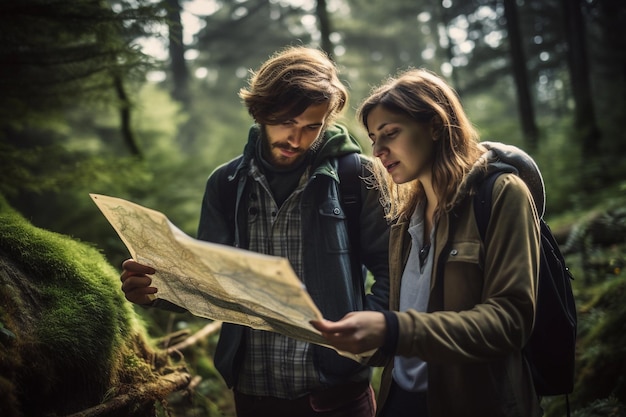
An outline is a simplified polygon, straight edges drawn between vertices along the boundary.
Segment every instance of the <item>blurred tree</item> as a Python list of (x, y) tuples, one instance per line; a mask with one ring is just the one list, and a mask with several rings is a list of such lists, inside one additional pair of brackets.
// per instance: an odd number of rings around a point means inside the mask
[(316, 14), (318, 21), (319, 29), (321, 33), (320, 38), (321, 36), (321, 47), (332, 59), (334, 54), (332, 42), (330, 38), (331, 34), (331, 26), (330, 19), (327, 8), (327, 4), (326, 0), (317, 0), (316, 5)]
[(522, 130), (531, 150), (536, 149), (538, 140), (538, 129), (535, 121), (533, 101), (528, 80), (525, 55), (523, 48), (523, 38), (520, 29), (516, 1), (514, 0), (503, 0), (506, 21), (507, 37), (510, 50), (512, 69), (516, 87), (517, 95), (517, 99)]
[[(205, 17), (206, 25), (197, 35), (197, 48), (200, 53), (196, 64), (220, 70), (229, 78), (233, 75), (231, 68), (255, 68), (276, 50), (291, 44), (312, 44), (311, 28), (305, 25), (302, 20), (306, 16), (314, 16), (314, 8), (305, 9), (291, 5), (287, 2), (279, 2), (267, 0), (224, 0), (215, 12)], [(238, 74), (242, 79), (247, 74)]]
[(55, 118), (62, 109), (75, 105), (79, 100), (116, 100), (115, 91), (122, 77), (131, 77), (134, 71), (143, 67), (148, 62), (147, 58), (127, 42), (128, 37), (135, 37), (141, 25), (154, 20), (154, 7), (137, 2), (138, 6), (130, 9), (125, 1), (115, 2), (116, 12), (104, 1), (77, 0), (72, 2), (61, 0), (26, 0), (19, 2), (2, 2), (0, 8), (0, 126), (18, 129), (28, 122), (31, 126), (33, 120)]
[(371, 86), (377, 85), (384, 79), (400, 70), (410, 67), (426, 67), (441, 73), (441, 61), (437, 55), (438, 36), (436, 22), (434, 21), (435, 13), (440, 6), (437, 1), (396, 0), (391, 2), (372, 2), (365, 0), (346, 0), (344, 7), (334, 6), (335, 10), (331, 12), (334, 18), (336, 35), (343, 54), (337, 54), (337, 59), (345, 70), (343, 74), (347, 79), (352, 91), (354, 100), (358, 102), (368, 94)]
[(599, 146), (601, 135), (596, 122), (590, 82), (589, 64), (587, 50), (586, 26), (583, 18), (580, 1), (561, 0), (564, 18), (565, 36), (568, 45), (567, 54), (571, 83), (574, 99), (574, 123), (578, 136), (578, 140), (582, 143), (581, 151), (584, 156), (598, 156)]
[(615, 172), (616, 168), (622, 166), (621, 159), (626, 151), (626, 133), (623, 128), (623, 122), (626, 118), (626, 53), (626, 6), (623, 0), (596, 0), (582, 2), (583, 16), (587, 38), (587, 56), (590, 66), (590, 92), (593, 102), (593, 108), (598, 126), (602, 133), (602, 139), (598, 150), (604, 160), (604, 175), (608, 174), (614, 178), (619, 176), (619, 172)]
[(182, 103), (185, 108), (189, 104), (189, 72), (185, 58), (185, 46), (183, 36), (183, 27), (181, 19), (181, 6), (179, 0), (164, 0), (164, 5), (167, 15), (168, 37), (168, 48), (173, 87), (172, 88), (172, 97), (176, 100)]

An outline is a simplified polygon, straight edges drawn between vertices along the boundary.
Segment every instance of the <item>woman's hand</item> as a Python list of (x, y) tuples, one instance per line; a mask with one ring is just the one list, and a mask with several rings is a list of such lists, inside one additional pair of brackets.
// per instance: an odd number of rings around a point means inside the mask
[(322, 335), (330, 344), (338, 349), (356, 354), (360, 354), (382, 347), (386, 332), (386, 322), (383, 314), (379, 312), (371, 311), (350, 312), (340, 320), (336, 322), (325, 320), (314, 320), (310, 322), (314, 328), (320, 331)]

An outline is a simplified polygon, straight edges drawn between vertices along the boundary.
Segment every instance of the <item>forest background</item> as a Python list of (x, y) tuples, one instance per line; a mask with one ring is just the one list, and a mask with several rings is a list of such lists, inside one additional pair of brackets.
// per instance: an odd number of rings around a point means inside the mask
[[(335, 60), (352, 97), (342, 120), (362, 142), (365, 153), (372, 153), (365, 132), (355, 119), (354, 110), (372, 87), (400, 70), (421, 66), (441, 74), (455, 87), (483, 140), (501, 141), (521, 147), (535, 158), (543, 174), (547, 192), (547, 219), (560, 240), (577, 279), (574, 283), (580, 314), (579, 334), (590, 339), (579, 343), (578, 370), (587, 379), (579, 379), (572, 403), (585, 416), (605, 407), (623, 416), (626, 397), (626, 327), (603, 328), (623, 316), (624, 275), (626, 228), (626, 167), (622, 160), (626, 150), (626, 7), (622, 0), (385, 0), (108, 0), (2, 0), (0, 8), (0, 196), (34, 225), (94, 245), (117, 270), (129, 252), (89, 198), (89, 192), (120, 197), (160, 211), (188, 235), (195, 236), (205, 179), (217, 166), (241, 153), (251, 121), (237, 95), (253, 68), (286, 45), (307, 45), (322, 48)], [(203, 377), (191, 401), (194, 411), (217, 415), (230, 413), (229, 395), (209, 362), (215, 334), (185, 356), (192, 373)], [(203, 319), (137, 309), (154, 339), (185, 329), (192, 331), (203, 326)], [(175, 416), (176, 410), (165, 407), (159, 412)], [(597, 335), (605, 333), (610, 340), (605, 345)]]

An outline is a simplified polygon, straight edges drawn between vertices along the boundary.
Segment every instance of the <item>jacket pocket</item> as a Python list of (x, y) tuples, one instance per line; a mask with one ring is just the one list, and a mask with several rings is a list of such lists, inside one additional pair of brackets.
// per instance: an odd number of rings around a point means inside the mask
[(470, 309), (481, 302), (484, 282), (481, 254), (481, 246), (480, 242), (464, 241), (462, 242), (454, 242), (448, 254), (447, 254), (443, 279), (444, 284), (444, 310), (459, 311)]
[(482, 268), (481, 253), (481, 245), (479, 242), (469, 241), (464, 241), (460, 242), (455, 242), (447, 255), (446, 263), (453, 262), (460, 262), (474, 264)]
[(349, 251), (349, 241), (346, 223), (346, 216), (341, 206), (337, 200), (328, 200), (319, 206), (319, 220), (320, 232), (324, 238), (327, 252), (332, 253), (345, 253)]

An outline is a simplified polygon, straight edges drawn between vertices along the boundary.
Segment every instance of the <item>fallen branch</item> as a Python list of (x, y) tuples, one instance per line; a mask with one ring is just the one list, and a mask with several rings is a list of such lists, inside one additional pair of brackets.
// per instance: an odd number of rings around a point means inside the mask
[(191, 336), (187, 338), (181, 342), (166, 349), (169, 356), (173, 353), (181, 351), (191, 346), (201, 340), (220, 330), (222, 323), (221, 321), (214, 321), (204, 326), (201, 330), (200, 330)]
[[(188, 373), (182, 372), (174, 372), (169, 374), (161, 376), (156, 381), (140, 385), (129, 392), (115, 397), (106, 402), (65, 417), (103, 417), (113, 415), (117, 415), (116, 412), (133, 404), (138, 404), (154, 402), (157, 399), (163, 399), (173, 392), (184, 390), (191, 391), (198, 385), (201, 379), (198, 375), (193, 380)], [(166, 351), (168, 355), (181, 351), (191, 346), (221, 329), (222, 321), (213, 321), (194, 334), (179, 343), (168, 348)]]
[(132, 404), (137, 404), (153, 402), (157, 399), (163, 399), (172, 392), (179, 391), (186, 388), (190, 382), (190, 374), (177, 371), (166, 375), (160, 376), (156, 381), (139, 385), (128, 393), (117, 396), (104, 403), (98, 405), (67, 416), (65, 417), (102, 417), (110, 415), (117, 415), (116, 412)]
[(191, 333), (189, 329), (185, 329), (171, 333), (166, 336), (156, 340), (156, 345), (161, 349), (167, 349), (170, 345), (174, 345), (187, 338)]
[(191, 392), (192, 391), (202, 382), (202, 377), (198, 375), (197, 375), (193, 377), (190, 382), (186, 389), (186, 390)]

